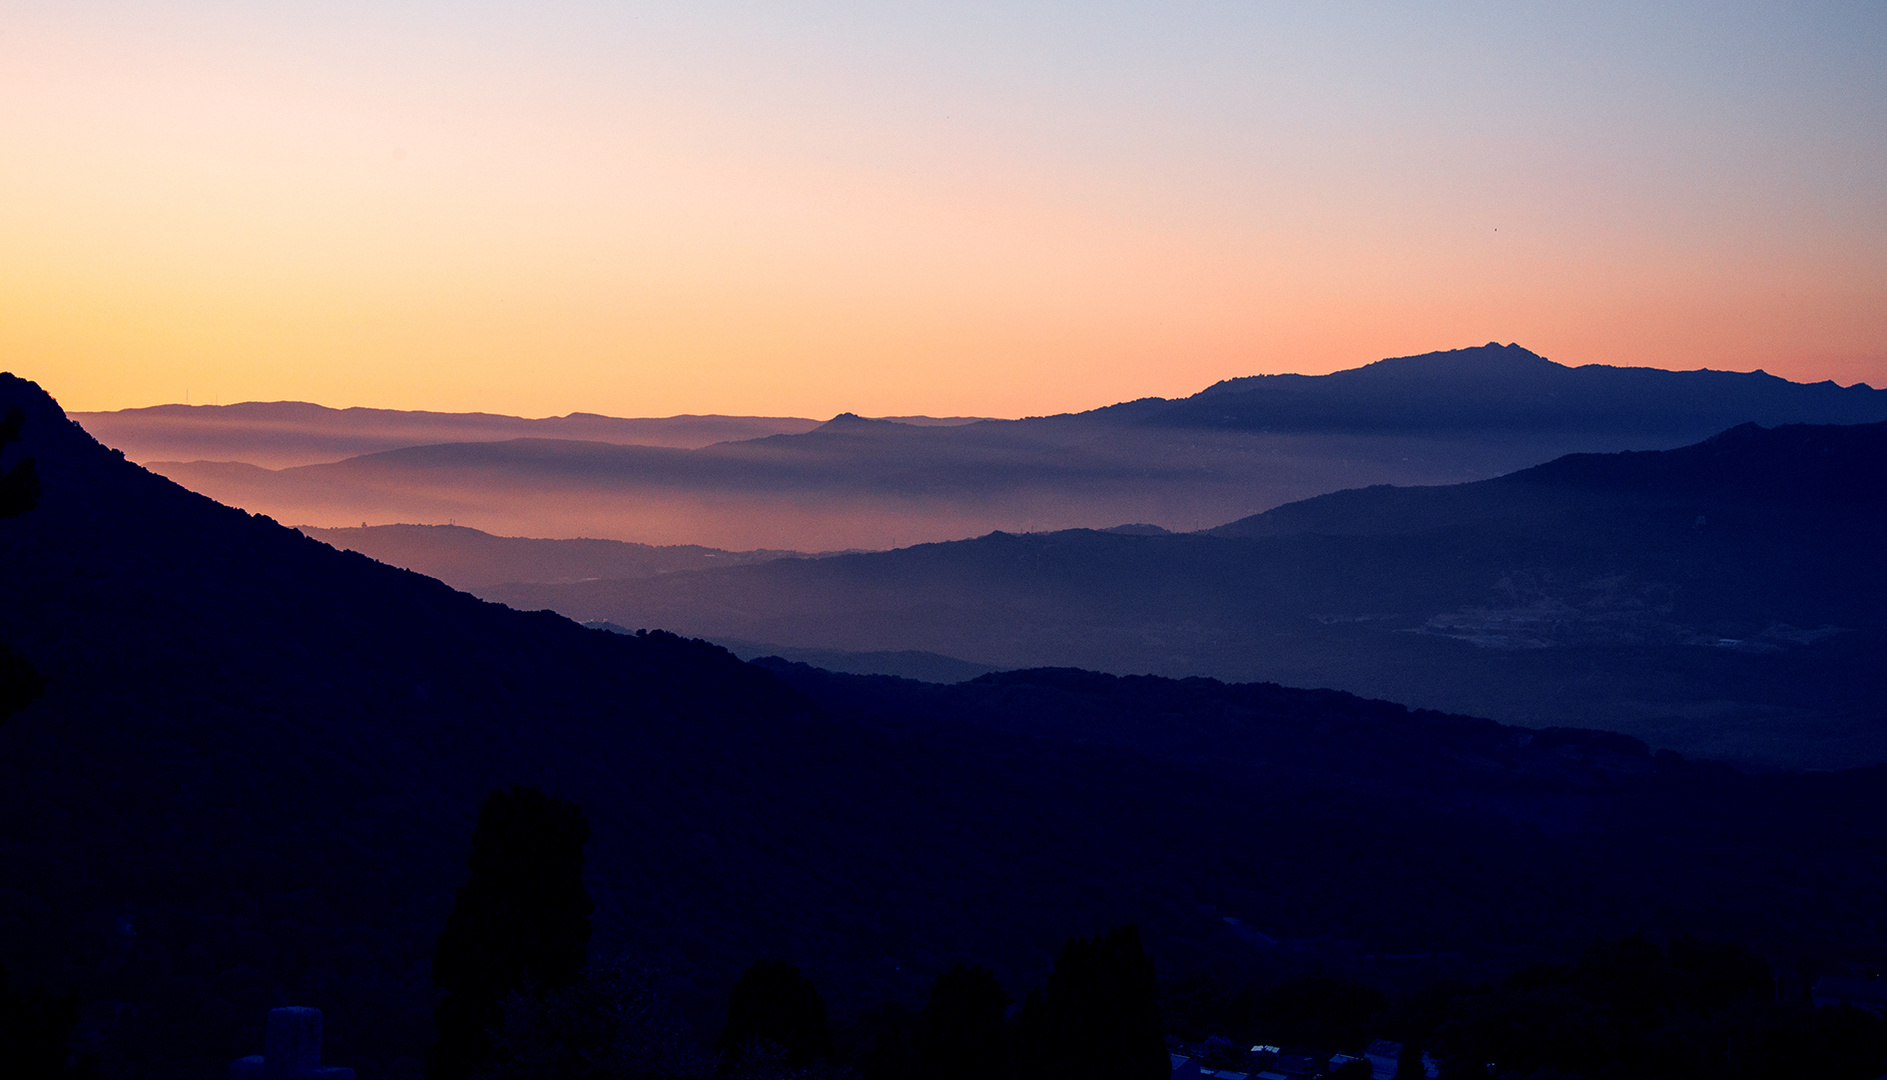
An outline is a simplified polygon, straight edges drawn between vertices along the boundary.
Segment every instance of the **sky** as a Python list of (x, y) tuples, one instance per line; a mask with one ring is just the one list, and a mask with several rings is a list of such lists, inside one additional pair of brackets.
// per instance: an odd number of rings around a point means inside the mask
[(631, 0), (129, 2), (0, 0), (0, 367), (40, 382), (70, 410), (261, 400), (519, 414), (1030, 415), (1192, 392), (1223, 378), (1266, 372), (1318, 373), (1435, 349), (1515, 341), (1560, 362), (1768, 371), (1797, 380), (1887, 383), (1887, 4), (1863, 3), (979, 3), (636, 3)]

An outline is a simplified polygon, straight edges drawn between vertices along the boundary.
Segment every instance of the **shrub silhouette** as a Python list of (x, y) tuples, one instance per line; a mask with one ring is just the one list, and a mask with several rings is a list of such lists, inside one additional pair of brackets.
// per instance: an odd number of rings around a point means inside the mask
[(436, 1010), (439, 1038), (427, 1065), (428, 1080), (463, 1080), (491, 1054), (489, 1032), (503, 1020), (502, 1003), (509, 994), (530, 989), (557, 990), (575, 983), (582, 970), (591, 931), (592, 903), (582, 883), (583, 849), (591, 830), (580, 809), (531, 787), (520, 786), (492, 793), (482, 804), (473, 836), (469, 880), (459, 889), (433, 961), (434, 982), (447, 993)]
[(491, 1030), (492, 1057), (473, 1071), (474, 1080), (683, 1080), (706, 1075), (706, 1067), (686, 1030), (670, 1013), (660, 972), (626, 957), (592, 960), (575, 983), (562, 989), (512, 992), (501, 1003), (502, 1020)]
[(1070, 939), (1062, 950), (1044, 988), (1029, 995), (1020, 1020), (1027, 1058), (1039, 1076), (1086, 1080), (1161, 1080), (1170, 1074), (1170, 1060), (1164, 1046), (1164, 1030), (1157, 1004), (1157, 989), (1153, 962), (1144, 950), (1137, 926), (1129, 924), (1090, 939)]
[(16, 992), (9, 987), (6, 966), (0, 963), (0, 1074), (14, 1080), (82, 1080), (94, 1074), (89, 1059), (71, 1063), (68, 1051), (71, 1032), (79, 1014), (79, 1000), (74, 996), (54, 997), (42, 992)]
[(1009, 999), (990, 967), (958, 964), (937, 978), (922, 1016), (916, 1039), (920, 1063), (917, 1075), (925, 1080), (974, 1080), (1001, 1075), (1009, 1058), (1004, 1021)]
[(717, 1045), (727, 1066), (737, 1064), (757, 1047), (770, 1043), (784, 1051), (784, 1066), (801, 1066), (832, 1055), (833, 1043), (825, 1005), (811, 981), (794, 965), (778, 960), (763, 960), (752, 965), (743, 973), (730, 994), (726, 1024)]
[(1365, 1042), (1366, 1027), (1372, 1016), (1385, 1010), (1388, 1002), (1383, 994), (1371, 986), (1332, 976), (1303, 976), (1289, 980), (1257, 998), (1252, 1013), (1252, 1022), (1266, 1042), (1360, 1051)]

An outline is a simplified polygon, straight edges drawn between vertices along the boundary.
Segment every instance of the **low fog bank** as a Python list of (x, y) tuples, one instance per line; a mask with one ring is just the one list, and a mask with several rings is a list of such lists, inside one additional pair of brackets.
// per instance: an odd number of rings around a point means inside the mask
[(1205, 534), (1159, 535), (1081, 530), (988, 536), (906, 549), (573, 585), (515, 584), (481, 590), (489, 600), (629, 626), (660, 626), (713, 640), (749, 640), (842, 651), (923, 650), (997, 668), (1060, 667), (1328, 687), (1529, 726), (1606, 726), (1685, 753), (1781, 767), (1830, 767), (1887, 761), (1887, 676), (1877, 659), (1887, 648), (1887, 488), (1887, 425), (1751, 427), (1675, 452), (1573, 456), (1496, 480), (1448, 487), (1356, 489), (1285, 507)]
[[(1487, 479), (1571, 453), (1670, 449), (1741, 423), (1854, 423), (1887, 420), (1887, 390), (1791, 383), (1765, 374), (1559, 365), (1517, 346), (1493, 345), (1393, 359), (1325, 376), (1261, 376), (1225, 381), (1184, 400), (1144, 399), (1083, 413), (1013, 420), (836, 417), (829, 421), (718, 417), (625, 420), (581, 415), (543, 420), (345, 410), (283, 405), (87, 416), (100, 437), (174, 480), (232, 506), (325, 528), (397, 522), (464, 525), (497, 534), (747, 549), (881, 549), (984, 535), (1148, 523), (1179, 532), (1210, 528), (1316, 494), (1370, 485), (1440, 485)], [(133, 419), (143, 424), (140, 448), (126, 448)]]
[(151, 462), (150, 469), (228, 505), (322, 528), (401, 523), (456, 524), (499, 535), (562, 539), (602, 538), (656, 545), (699, 545), (721, 549), (878, 550), (982, 535), (992, 531), (1037, 532), (1142, 522), (1181, 532), (1214, 527), (1279, 505), (1335, 490), (1376, 484), (1433, 485), (1484, 479), (1582, 449), (1646, 448), (1644, 437), (1482, 432), (1469, 437), (1375, 436), (1200, 432), (1179, 440), (1166, 431), (1054, 431), (1055, 439), (1020, 438), (1007, 430), (940, 446), (905, 433), (823, 431), (809, 435), (727, 444), (691, 451), (542, 440), (409, 448), (332, 464), (273, 471), (231, 462)]

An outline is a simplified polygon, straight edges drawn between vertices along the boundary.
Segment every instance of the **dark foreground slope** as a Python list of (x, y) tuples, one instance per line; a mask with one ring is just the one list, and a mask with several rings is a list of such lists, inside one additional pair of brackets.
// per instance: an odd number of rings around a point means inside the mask
[(1128, 535), (1087, 531), (989, 537), (888, 552), (666, 576), (656, 580), (492, 589), (493, 599), (631, 626), (665, 626), (691, 634), (835, 649), (922, 649), (1003, 668), (1050, 665), (1325, 686), (1534, 726), (1573, 725), (1618, 729), (1685, 752), (1793, 767), (1887, 762), (1887, 575), (1887, 425), (1741, 427), (1679, 451), (1573, 456), (1491, 481), (1445, 487), (1359, 489), (1311, 499), (1195, 536)]
[(1376, 954), (1455, 953), (1468, 973), (1575, 951), (1593, 935), (1683, 930), (1748, 942), (1779, 962), (1880, 959), (1887, 785), (1879, 771), (1763, 778), (1651, 756), (1630, 740), (1593, 732), (1532, 733), (1325, 692), (1043, 671), (1003, 674), (950, 688), (784, 667), (784, 679), (697, 641), (591, 632), (553, 615), (505, 610), (189, 494), (95, 445), (31, 384), (0, 376), (0, 408), (19, 403), (46, 492), (35, 510), (0, 523), (0, 634), (49, 679), (45, 696), (0, 726), (0, 957), (18, 980), (77, 989), (108, 1076), (206, 1076), (257, 1048), (263, 1009), (294, 1002), (327, 1011), (327, 1057), (374, 1077), (409, 1074), (429, 1035), (427, 960), (462, 870), (475, 804), (495, 785), (528, 781), (584, 805), (594, 829), (587, 877), (602, 951), (626, 950), (673, 973), (673, 1001), (688, 1015), (709, 1019), (742, 967), (767, 955), (803, 964), (843, 1018), (888, 997), (915, 1004), (931, 978), (958, 957), (991, 963), (1016, 991), (1039, 979), (1064, 935), (1139, 920), (1168, 980), (1208, 971), (1227, 984), (1318, 966), (1390, 983), (1428, 973)]
[(1229, 380), (1183, 400), (1147, 399), (1077, 414), (932, 427), (842, 415), (816, 429), (690, 449), (611, 445), (576, 426), (533, 428), (530, 438), (474, 442), (470, 436), (276, 472), (226, 461), (153, 461), (152, 467), (201, 493), (288, 521), (328, 527), (373, 522), (453, 522), (495, 532), (542, 537), (598, 536), (652, 543), (821, 550), (891, 547), (1005, 531), (1037, 531), (1143, 522), (1189, 531), (1325, 492), (1371, 484), (1440, 484), (1484, 479), (1572, 452), (1675, 448), (1739, 423), (1887, 421), (1887, 390), (1792, 383), (1766, 374), (1559, 365), (1516, 345), (1491, 345), (1387, 360), (1324, 376), (1266, 376)]

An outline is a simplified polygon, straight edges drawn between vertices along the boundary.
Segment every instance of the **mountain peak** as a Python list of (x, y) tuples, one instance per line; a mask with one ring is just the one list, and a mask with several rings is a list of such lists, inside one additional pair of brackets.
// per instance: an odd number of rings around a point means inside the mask
[(1193, 398), (1266, 390), (1291, 383), (1303, 388), (1320, 382), (1377, 381), (1382, 379), (1436, 381), (1464, 378), (1481, 380), (1519, 375), (1536, 377), (1543, 372), (1572, 370), (1513, 342), (1506, 345), (1491, 341), (1484, 345), (1389, 358), (1320, 376), (1288, 374), (1246, 376), (1223, 380), (1208, 387)]
[(1636, 434), (1677, 442), (1699, 439), (1741, 423), (1869, 423), (1887, 417), (1887, 393), (1860, 386), (1842, 388), (1831, 383), (1804, 385), (1761, 373), (1588, 365), (1568, 368), (1516, 344), (1480, 346), (1392, 358), (1322, 376), (1261, 375), (1223, 381), (1192, 397), (1139, 409), (1132, 418), (1139, 423), (1268, 431), (1492, 431), (1529, 432), (1583, 430)]
[(1377, 375), (1412, 376), (1427, 379), (1469, 377), (1482, 378), (1519, 375), (1534, 376), (1547, 372), (1564, 372), (1570, 369), (1515, 343), (1490, 342), (1485, 345), (1384, 359), (1354, 369), (1333, 373), (1332, 377), (1357, 376), (1367, 371)]
[(842, 412), (818, 427), (814, 431), (847, 431), (884, 430), (913, 426), (889, 419), (867, 418), (852, 412)]

